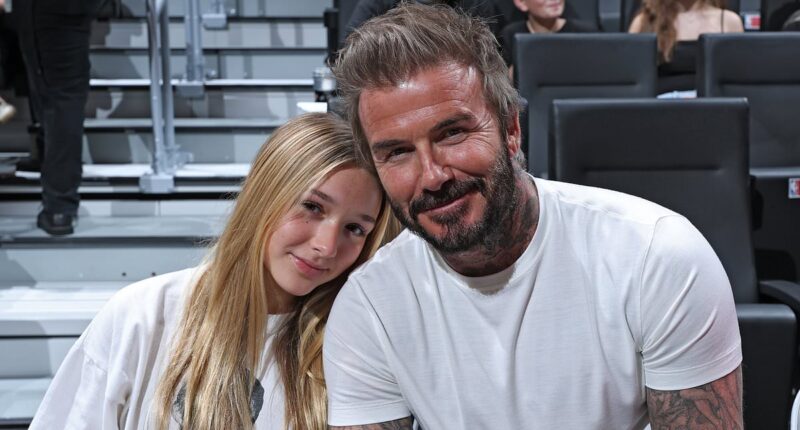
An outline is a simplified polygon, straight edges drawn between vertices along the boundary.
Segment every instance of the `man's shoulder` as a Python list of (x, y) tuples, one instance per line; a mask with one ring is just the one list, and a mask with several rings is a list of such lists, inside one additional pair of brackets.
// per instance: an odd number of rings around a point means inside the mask
[(536, 179), (536, 184), (539, 189), (540, 198), (543, 206), (547, 205), (544, 210), (568, 211), (580, 215), (626, 221), (632, 224), (655, 226), (661, 218), (672, 216), (681, 216), (673, 211), (658, 204), (645, 199), (628, 194), (603, 188), (592, 187), (562, 182)]
[(353, 280), (357, 280), (377, 275), (381, 276), (385, 276), (389, 273), (406, 270), (408, 266), (413, 265), (421, 259), (425, 258), (429, 251), (423, 239), (422, 239), (405, 228), (394, 240), (379, 249), (372, 258), (359, 267), (350, 274), (349, 279)]

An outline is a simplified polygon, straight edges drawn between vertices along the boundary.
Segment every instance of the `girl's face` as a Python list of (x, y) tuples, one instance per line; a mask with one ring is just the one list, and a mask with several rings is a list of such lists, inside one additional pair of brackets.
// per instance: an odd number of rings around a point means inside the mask
[(382, 195), (378, 183), (367, 171), (359, 168), (347, 167), (336, 171), (315, 187), (305, 192), (300, 199), (283, 217), (269, 240), (264, 263), (279, 287), (270, 297), (277, 309), (289, 306), (294, 298), (308, 294), (317, 287), (336, 278), (353, 264), (360, 254), (368, 235), (374, 227), (380, 210)]

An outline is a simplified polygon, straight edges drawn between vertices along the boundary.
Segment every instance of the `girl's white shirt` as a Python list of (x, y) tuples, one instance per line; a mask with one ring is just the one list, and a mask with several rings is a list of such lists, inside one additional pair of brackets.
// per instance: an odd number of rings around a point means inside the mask
[[(171, 353), (173, 336), (182, 316), (186, 295), (202, 272), (202, 266), (150, 278), (127, 286), (114, 295), (93, 320), (68, 353), (52, 382), (29, 429), (150, 429), (155, 427), (155, 392)], [(263, 389), (263, 396), (254, 395), (257, 413), (255, 424), (257, 430), (284, 430), (284, 394), (278, 371), (270, 352), (274, 331), (284, 316), (271, 314), (268, 318), (268, 338), (264, 356), (264, 364), (256, 378)], [(170, 429), (181, 429), (173, 413)]]

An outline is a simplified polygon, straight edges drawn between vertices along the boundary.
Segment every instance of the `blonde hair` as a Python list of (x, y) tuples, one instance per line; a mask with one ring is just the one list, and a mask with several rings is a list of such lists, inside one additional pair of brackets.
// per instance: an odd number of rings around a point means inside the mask
[[(306, 191), (338, 169), (358, 166), (350, 129), (341, 119), (327, 114), (308, 114), (296, 118), (277, 129), (260, 150), (242, 187), (227, 225), (209, 254), (207, 267), (188, 296), (181, 322), (175, 336), (169, 362), (160, 380), (155, 399), (157, 428), (167, 429), (176, 395), (185, 388), (182, 422), (184, 429), (252, 429), (250, 397), (266, 342), (268, 303), (268, 289), (278, 288), (264, 265), (265, 245), (282, 217)], [(326, 395), (321, 359), (323, 329), (333, 301), (347, 274), (343, 273), (335, 280), (296, 300), (293, 310), (275, 334), (273, 349), (286, 396), (285, 424), (296, 429), (326, 429)], [(385, 198), (377, 222), (354, 266), (363, 262), (396, 233), (396, 224)]]

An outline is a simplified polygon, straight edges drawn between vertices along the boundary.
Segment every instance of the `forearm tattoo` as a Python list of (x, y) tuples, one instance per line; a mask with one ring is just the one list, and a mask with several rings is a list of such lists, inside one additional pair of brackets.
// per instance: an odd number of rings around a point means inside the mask
[(652, 430), (695, 429), (743, 429), (742, 400), (742, 379), (741, 366), (728, 375), (710, 383), (695, 388), (673, 391), (660, 391), (647, 388), (647, 404)]
[(407, 417), (402, 419), (373, 424), (352, 426), (344, 426), (340, 427), (336, 426), (328, 426), (329, 430), (412, 430), (413, 421), (412, 417)]

